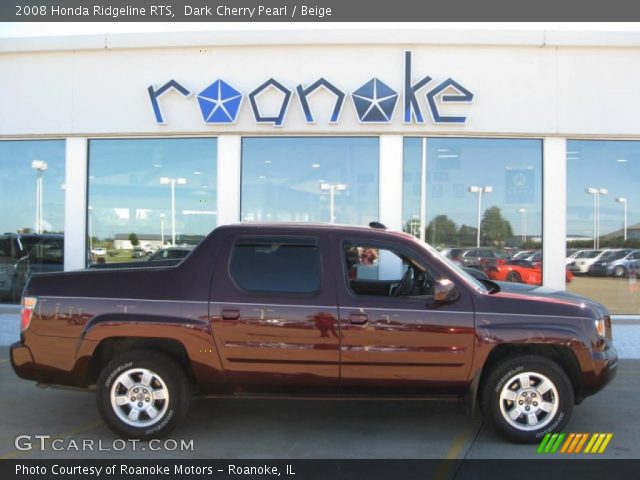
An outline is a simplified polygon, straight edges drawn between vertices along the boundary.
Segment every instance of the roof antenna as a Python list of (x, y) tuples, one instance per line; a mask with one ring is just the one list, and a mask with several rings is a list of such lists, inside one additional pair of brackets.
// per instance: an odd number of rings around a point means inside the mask
[(369, 227), (376, 229), (381, 229), (386, 230), (387, 228), (385, 225), (380, 222), (376, 221), (373, 221), (369, 223)]

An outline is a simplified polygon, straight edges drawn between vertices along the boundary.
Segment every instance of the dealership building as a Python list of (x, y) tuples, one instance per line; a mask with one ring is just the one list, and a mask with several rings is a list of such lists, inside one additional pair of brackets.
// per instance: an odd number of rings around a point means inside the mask
[(78, 269), (98, 260), (90, 251), (108, 251), (106, 261), (120, 261), (142, 239), (156, 246), (193, 244), (217, 226), (237, 222), (328, 222), (362, 225), (378, 220), (391, 229), (408, 231), (438, 247), (542, 249), (542, 282), (547, 287), (571, 290), (596, 298), (627, 320), (640, 316), (640, 295), (632, 257), (617, 264), (626, 267), (621, 276), (578, 276), (566, 285), (567, 246), (640, 249), (640, 33), (549, 31), (468, 31), (377, 28), (357, 29), (299, 29), (1, 39), (0, 44), (0, 230), (11, 234), (53, 232), (64, 235), (63, 268)]

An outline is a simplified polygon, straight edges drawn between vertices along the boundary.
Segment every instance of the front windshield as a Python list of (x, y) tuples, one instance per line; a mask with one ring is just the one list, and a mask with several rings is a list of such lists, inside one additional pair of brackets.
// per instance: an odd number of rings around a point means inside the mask
[(435, 257), (457, 272), (461, 276), (469, 283), (476, 288), (484, 292), (489, 292), (488, 288), (481, 282), (467, 272), (457, 264), (446, 257), (430, 245), (421, 241), (414, 237), (413, 236), (414, 241), (421, 247), (428, 251), (431, 255)]
[(584, 258), (594, 258), (601, 254), (603, 252), (599, 250), (593, 250), (588, 252), (584, 255)]

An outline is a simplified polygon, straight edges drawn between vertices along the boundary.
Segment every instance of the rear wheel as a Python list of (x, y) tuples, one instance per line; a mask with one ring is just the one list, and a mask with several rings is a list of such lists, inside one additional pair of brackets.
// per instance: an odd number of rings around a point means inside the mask
[(522, 283), (522, 279), (519, 273), (514, 271), (512, 271), (508, 273), (506, 277), (506, 281), (516, 283)]
[(134, 351), (121, 354), (106, 365), (99, 376), (97, 387), (97, 402), (100, 413), (106, 424), (116, 433), (128, 438), (148, 439), (161, 437), (169, 433), (187, 413), (190, 397), (190, 391), (186, 373), (173, 359), (158, 351)]
[(499, 434), (512, 441), (522, 443), (536, 443), (547, 433), (561, 430), (567, 423), (572, 413), (574, 402), (574, 392), (571, 382), (563, 370), (555, 363), (545, 358), (531, 355), (525, 355), (510, 358), (493, 367), (483, 383), (481, 396), (483, 411)]
[(626, 276), (626, 270), (624, 266), (620, 265), (616, 266), (613, 272), (613, 275), (618, 278), (622, 278)]

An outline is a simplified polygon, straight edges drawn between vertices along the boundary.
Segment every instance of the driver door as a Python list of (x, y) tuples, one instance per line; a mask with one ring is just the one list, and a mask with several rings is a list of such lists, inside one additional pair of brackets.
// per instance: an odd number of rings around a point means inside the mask
[(406, 248), (367, 241), (348, 241), (341, 245), (344, 269), (342, 281), (338, 282), (339, 314), (341, 337), (341, 372), (340, 385), (343, 390), (359, 386), (381, 387), (385, 390), (394, 389), (425, 390), (441, 385), (466, 382), (473, 354), (474, 330), (474, 317), (470, 299), (463, 295), (456, 301), (447, 305), (435, 303), (433, 296), (434, 281), (442, 277), (428, 266), (420, 255), (412, 255)]

